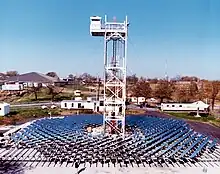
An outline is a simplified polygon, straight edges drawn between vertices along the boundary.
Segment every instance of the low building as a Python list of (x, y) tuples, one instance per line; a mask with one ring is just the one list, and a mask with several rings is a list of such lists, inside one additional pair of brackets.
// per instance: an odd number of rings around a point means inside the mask
[(203, 112), (209, 112), (209, 105), (201, 101), (196, 101), (198, 102), (190, 103), (161, 103), (161, 110), (164, 111), (177, 111), (194, 112), (198, 112), (196, 111)]
[(24, 89), (23, 83), (17, 82), (5, 82), (3, 86), (2, 84), (1, 90), (6, 91), (20, 91)]
[[(104, 109), (106, 109), (107, 112), (110, 112), (114, 110), (114, 111), (119, 112), (119, 108), (121, 107), (117, 106), (113, 106), (110, 104), (105, 108), (104, 103), (104, 97), (102, 94), (100, 97), (99, 95), (99, 99), (98, 101), (96, 100), (97, 96), (95, 97), (87, 97), (87, 101), (93, 101), (95, 104), (95, 112), (104, 112)], [(117, 100), (119, 104), (121, 102), (119, 101), (116, 99), (116, 104), (117, 102)]]
[(74, 100), (77, 101), (82, 101), (83, 100), (82, 97), (75, 97)]
[(4, 116), (10, 113), (10, 104), (6, 103), (0, 103), (0, 116)]
[(133, 103), (138, 104), (138, 105), (145, 102), (145, 100), (146, 102), (145, 97), (130, 97), (130, 101)]
[[(61, 101), (61, 109), (85, 109), (92, 110), (96, 112), (103, 112), (105, 108), (104, 105), (104, 100), (96, 101), (92, 100), (88, 99), (90, 100), (65, 100)], [(114, 109), (117, 112), (119, 112), (119, 108), (121, 107), (117, 106), (110, 106), (110, 105), (106, 107), (106, 111), (109, 112), (113, 111)]]
[(88, 109), (95, 110), (95, 102), (91, 102), (84, 100), (64, 100), (62, 101), (61, 102), (61, 108), (64, 109)]
[(37, 87), (42, 87), (42, 83), (34, 82), (24, 82), (23, 85), (24, 88), (28, 88)]
[(6, 79), (6, 82), (9, 83), (18, 83), (23, 84), (24, 89), (25, 88), (34, 87), (42, 86), (45, 87), (52, 84), (53, 85), (54, 85), (58, 82), (60, 82), (60, 80), (59, 79), (55, 77), (51, 77), (41, 73), (33, 72), (29, 72), (31, 73), (27, 73), (15, 76), (10, 77)]
[(104, 107), (104, 101), (100, 101), (96, 103), (95, 110), (97, 112), (104, 112), (104, 109), (106, 109), (106, 112), (110, 112), (109, 113), (113, 111), (115, 111), (117, 114), (120, 110), (120, 107), (118, 106), (113, 106), (109, 105), (105, 107), (107, 108)]
[(77, 97), (81, 96), (81, 91), (79, 90), (75, 90), (74, 92), (74, 96), (78, 96)]

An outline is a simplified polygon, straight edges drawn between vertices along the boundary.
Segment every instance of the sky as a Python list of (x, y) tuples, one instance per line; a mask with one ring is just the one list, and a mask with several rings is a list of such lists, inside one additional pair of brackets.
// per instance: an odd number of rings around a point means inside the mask
[(62, 78), (70, 74), (78, 74), (86, 72), (96, 75), (103, 75), (103, 37), (92, 37), (89, 31), (90, 17), (95, 15), (103, 17), (107, 15), (110, 20), (115, 16), (117, 21), (124, 21), (126, 14), (130, 23), (128, 37), (128, 54), (127, 61), (128, 75), (137, 74), (138, 76), (163, 78), (166, 72), (171, 77), (179, 75), (197, 76), (201, 78), (214, 79), (220, 79), (220, 1), (218, 0), (120, 0), (97, 0), (93, 1), (87, 0), (0, 0), (0, 72), (4, 72), (10, 70), (16, 70), (20, 73), (33, 72), (33, 71), (45, 73), (49, 71), (56, 71)]

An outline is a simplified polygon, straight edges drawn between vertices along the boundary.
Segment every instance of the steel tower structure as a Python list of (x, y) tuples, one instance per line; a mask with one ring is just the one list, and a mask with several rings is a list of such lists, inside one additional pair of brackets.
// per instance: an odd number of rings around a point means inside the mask
[(104, 37), (104, 104), (103, 121), (104, 133), (118, 134), (124, 136), (125, 134), (125, 114), (126, 104), (125, 106), (126, 100), (126, 70), (127, 48), (127, 44), (128, 28), (129, 24), (126, 16), (125, 22), (116, 22), (116, 19), (112, 22), (108, 22), (106, 15), (104, 23), (101, 21), (101, 17), (95, 16), (90, 17), (90, 32), (92, 36), (100, 36)]

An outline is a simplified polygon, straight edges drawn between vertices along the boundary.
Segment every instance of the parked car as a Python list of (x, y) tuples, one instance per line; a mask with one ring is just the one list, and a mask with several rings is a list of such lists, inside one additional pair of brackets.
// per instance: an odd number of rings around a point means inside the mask
[(57, 106), (56, 105), (52, 105), (51, 108), (52, 109), (56, 108)]
[(49, 108), (45, 105), (41, 106), (42, 109), (46, 109)]

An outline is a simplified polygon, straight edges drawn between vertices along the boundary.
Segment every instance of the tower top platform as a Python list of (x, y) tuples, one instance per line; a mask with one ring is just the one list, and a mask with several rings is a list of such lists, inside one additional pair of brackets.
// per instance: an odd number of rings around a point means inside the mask
[(107, 22), (107, 16), (105, 16), (105, 20), (103, 21), (101, 17), (97, 16), (93, 16), (91, 17), (90, 18), (90, 34), (93, 36), (105, 36), (105, 33), (107, 36), (112, 34), (113, 33), (118, 33), (122, 35), (123, 36), (125, 36), (127, 32), (127, 28), (129, 24), (128, 25), (127, 16), (124, 22), (117, 22), (115, 21), (111, 22)]

